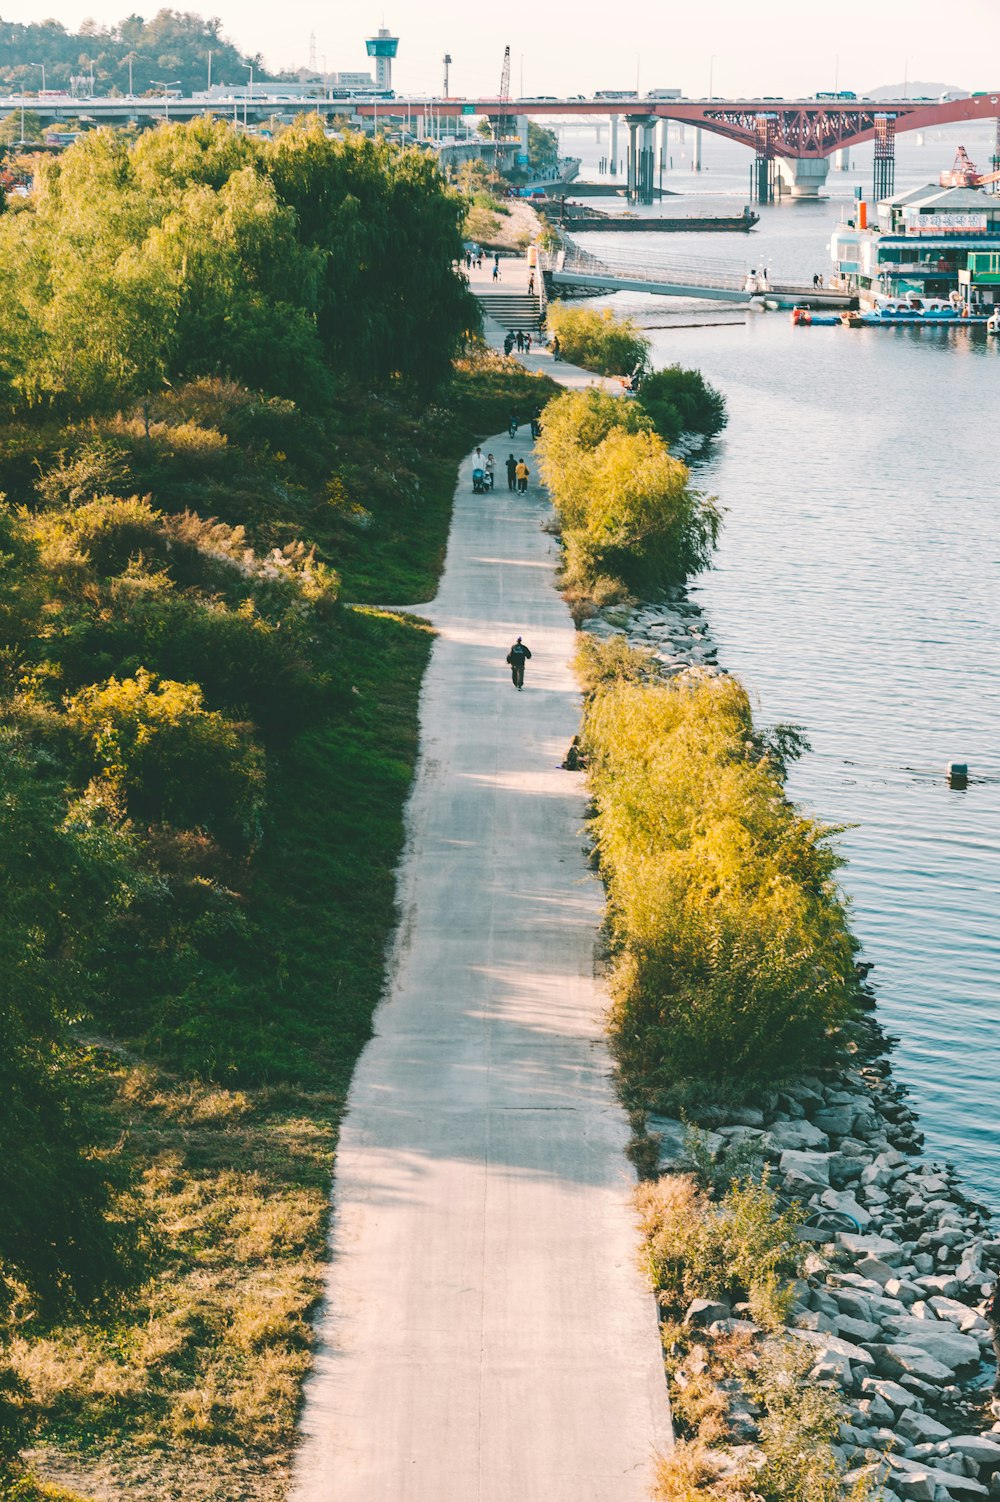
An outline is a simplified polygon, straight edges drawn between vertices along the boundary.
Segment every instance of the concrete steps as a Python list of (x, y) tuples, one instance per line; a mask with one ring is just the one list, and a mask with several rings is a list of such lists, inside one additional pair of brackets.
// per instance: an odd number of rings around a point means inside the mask
[(485, 316), (489, 317), (506, 329), (516, 333), (517, 330), (536, 332), (541, 328), (541, 302), (537, 294), (484, 291), (476, 294)]

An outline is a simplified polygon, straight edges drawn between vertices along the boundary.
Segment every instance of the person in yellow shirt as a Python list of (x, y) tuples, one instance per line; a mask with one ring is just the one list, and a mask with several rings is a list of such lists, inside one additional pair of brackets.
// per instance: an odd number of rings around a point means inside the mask
[(517, 486), (518, 492), (523, 493), (527, 492), (528, 481), (530, 472), (524, 459), (522, 457), (518, 462), (516, 469)]

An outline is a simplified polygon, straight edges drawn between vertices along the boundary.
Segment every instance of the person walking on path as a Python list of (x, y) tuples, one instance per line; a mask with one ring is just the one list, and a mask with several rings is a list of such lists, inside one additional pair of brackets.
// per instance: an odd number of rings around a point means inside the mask
[(530, 472), (523, 456), (518, 462), (516, 467), (517, 487), (519, 493), (526, 493)]
[(528, 295), (533, 297), (535, 290), (535, 273), (532, 269), (529, 274), (528, 285)]
[(517, 476), (517, 461), (511, 452), (505, 463), (506, 467), (509, 491), (513, 492), (516, 488)]
[(487, 486), (490, 491), (494, 490), (495, 478), (495, 459), (492, 452), (488, 452), (486, 457), (485, 466), (486, 482)]
[(519, 635), (507, 655), (506, 661), (510, 665), (513, 685), (520, 691), (523, 687), (525, 663), (533, 655), (524, 643)]
[(551, 342), (551, 347), (554, 360), (559, 360), (561, 348), (559, 339), (557, 335), (554, 335)]
[(523, 352), (525, 343), (524, 335), (522, 331), (518, 330), (516, 334), (516, 344), (519, 352)]
[(498, 282), (500, 279), (500, 270), (499, 263), (497, 260), (494, 264), (492, 272), (492, 278), (493, 282)]

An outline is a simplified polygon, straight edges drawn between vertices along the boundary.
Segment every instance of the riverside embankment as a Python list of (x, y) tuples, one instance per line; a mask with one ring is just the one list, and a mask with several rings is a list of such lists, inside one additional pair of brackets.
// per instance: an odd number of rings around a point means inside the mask
[[(660, 1175), (687, 1174), (710, 1158), (715, 1179), (765, 1166), (781, 1201), (798, 1203), (813, 1248), (802, 1263), (786, 1314), (786, 1338), (809, 1349), (809, 1378), (839, 1389), (844, 1402), (832, 1452), (852, 1480), (867, 1478), (884, 1483), (883, 1498), (930, 1502), (1000, 1494), (1000, 1426), (994, 1427), (988, 1392), (993, 1373), (992, 1334), (983, 1303), (996, 1278), (1000, 1252), (989, 1211), (971, 1201), (953, 1168), (921, 1156), (922, 1135), (905, 1087), (893, 1082), (889, 1047), (872, 1017), (862, 1029), (854, 1068), (794, 1078), (736, 1108), (707, 1094), (687, 1111), (687, 1121), (648, 1112), (645, 1119), (644, 1156)], [(681, 589), (652, 605), (605, 607), (584, 624), (584, 631), (604, 640), (620, 633), (652, 655), (662, 676), (683, 683), (724, 674), (704, 614)], [(711, 1351), (736, 1335), (752, 1344), (774, 1337), (748, 1318), (748, 1309), (715, 1298), (692, 1303), (668, 1364), (683, 1428), (684, 1394), (712, 1364)], [(712, 1453), (722, 1478), (761, 1461), (759, 1407), (730, 1372), (722, 1435), (716, 1434)], [(874, 992), (862, 984), (864, 1004), (874, 1009)]]

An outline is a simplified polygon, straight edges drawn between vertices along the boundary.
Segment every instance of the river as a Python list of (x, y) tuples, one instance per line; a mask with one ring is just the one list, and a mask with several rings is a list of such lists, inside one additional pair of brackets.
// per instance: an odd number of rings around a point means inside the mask
[[(880, 1021), (897, 1038), (896, 1075), (910, 1086), (931, 1153), (957, 1163), (971, 1189), (995, 1204), (994, 1168), (1000, 1137), (1000, 538), (995, 427), (1000, 399), (1000, 342), (979, 331), (793, 329), (788, 313), (753, 314), (620, 293), (606, 302), (650, 327), (654, 362), (698, 366), (727, 396), (730, 425), (707, 459), (694, 467), (698, 484), (719, 496), (727, 515), (715, 566), (691, 591), (706, 610), (723, 664), (740, 676), (756, 696), (761, 722), (791, 720), (805, 727), (813, 748), (790, 773), (789, 792), (823, 822), (851, 825), (838, 839), (847, 862), (841, 878), (878, 995)], [(617, 245), (635, 254), (708, 254), (768, 267), (772, 279), (829, 271), (827, 241), (841, 204), (871, 172), (863, 158), (856, 174), (831, 174), (829, 202), (768, 208), (753, 236), (632, 236)], [(668, 200), (670, 212), (732, 212), (747, 176), (748, 154), (709, 140), (698, 196)], [(919, 186), (952, 162), (955, 134), (924, 145), (900, 141), (898, 187)], [(947, 786), (945, 765), (967, 760), (972, 776), (965, 792)], [(964, 143), (985, 158), (990, 145), (974, 138)]]

